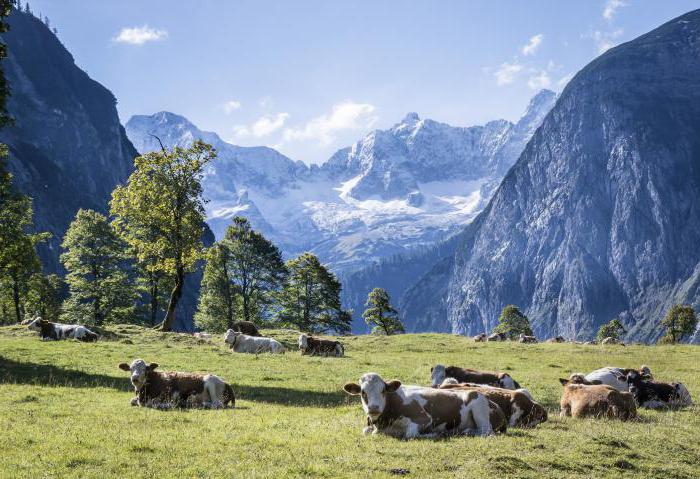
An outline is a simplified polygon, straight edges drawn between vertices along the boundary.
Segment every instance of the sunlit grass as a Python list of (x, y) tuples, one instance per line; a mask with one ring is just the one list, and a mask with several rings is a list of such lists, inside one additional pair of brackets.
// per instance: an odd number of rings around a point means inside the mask
[[(658, 379), (684, 381), (695, 399), (700, 393), (700, 349), (692, 346), (648, 346), (609, 347), (550, 344), (535, 345), (476, 343), (458, 336), (432, 334), (344, 338), (346, 358), (316, 358), (295, 354), (258, 356), (232, 353), (218, 336), (210, 343), (182, 335), (157, 333), (130, 326), (109, 327), (113, 339), (96, 343), (44, 342), (17, 326), (0, 329), (0, 477), (395, 477), (392, 470), (417, 478), (432, 477), (617, 477), (700, 478), (700, 452), (698, 407), (672, 412), (642, 411), (641, 421), (628, 422), (558, 419), (558, 405), (561, 388), (556, 378), (606, 365), (637, 366), (648, 363)], [(430, 366), (438, 362), (476, 368), (507, 370), (550, 411), (550, 421), (532, 430), (511, 429), (506, 435), (488, 438), (455, 437), (443, 440), (401, 441), (387, 437), (362, 437), (363, 418), (359, 402), (340, 391), (343, 384), (371, 370), (407, 383), (428, 384)], [(158, 411), (129, 406), (132, 393), (125, 373), (117, 369), (117, 364), (139, 357), (159, 364), (162, 370), (214, 372), (233, 384), (237, 397), (237, 410)], [(296, 335), (290, 331), (273, 331), (269, 333), (294, 348)]]

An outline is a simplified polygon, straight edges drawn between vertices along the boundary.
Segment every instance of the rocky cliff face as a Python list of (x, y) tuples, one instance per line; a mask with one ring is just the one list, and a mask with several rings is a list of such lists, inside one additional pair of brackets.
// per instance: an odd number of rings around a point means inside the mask
[(51, 232), (54, 236), (40, 252), (45, 268), (51, 271), (61, 271), (58, 259), (63, 234), (79, 208), (89, 208), (105, 212), (112, 189), (127, 178), (133, 166), (133, 159), (137, 154), (120, 124), (116, 108), (116, 100), (112, 93), (76, 66), (71, 55), (43, 23), (31, 15), (14, 10), (8, 18), (10, 31), (2, 36), (8, 47), (9, 57), (2, 63), (12, 89), (8, 109), (16, 124), (0, 131), (0, 142), (7, 144), (10, 152), (8, 166), (20, 190), (31, 196), (34, 201), (35, 223), (38, 230)]
[[(535, 332), (541, 337), (557, 334), (572, 338), (591, 337), (603, 322), (618, 316), (629, 331), (628, 338), (646, 341), (659, 337), (659, 322), (673, 303), (699, 304), (700, 289), (700, 126), (700, 11), (690, 12), (630, 42), (611, 49), (588, 65), (570, 82), (478, 219), (466, 229), (448, 268), (448, 287), (433, 294), (445, 301), (446, 319), (454, 333), (472, 334), (493, 329), (500, 311), (507, 304), (518, 304), (531, 319)], [(425, 318), (433, 308), (408, 297), (404, 305), (412, 308)], [(441, 278), (436, 267), (428, 277)]]

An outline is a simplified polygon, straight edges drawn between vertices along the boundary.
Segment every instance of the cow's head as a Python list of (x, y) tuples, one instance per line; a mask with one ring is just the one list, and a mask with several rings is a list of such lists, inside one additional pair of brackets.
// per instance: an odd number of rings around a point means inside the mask
[(626, 375), (616, 375), (617, 379), (621, 381), (626, 381), (628, 385), (629, 391), (631, 393), (637, 398), (639, 391), (642, 387), (645, 380), (644, 375), (637, 371), (631, 371)]
[(536, 425), (547, 421), (548, 415), (546, 409), (539, 404), (533, 401), (532, 403), (532, 407), (527, 416), (527, 424), (529, 427), (533, 427)]
[(360, 384), (350, 383), (345, 384), (344, 388), (345, 392), (351, 395), (360, 395), (364, 412), (370, 419), (375, 420), (383, 413), (386, 406), (386, 395), (394, 393), (400, 388), (402, 382), (395, 380), (385, 382), (378, 373), (366, 373), (360, 379)]
[(41, 331), (41, 327), (44, 322), (45, 324), (45, 321), (40, 317), (36, 317), (38, 318), (33, 319), (27, 326), (28, 329), (34, 331)]
[(228, 329), (224, 335), (224, 342), (231, 345), (232, 346), (235, 344), (236, 340), (242, 333), (234, 331), (233, 329)]
[(141, 389), (146, 383), (148, 373), (155, 370), (158, 366), (156, 363), (146, 364), (144, 360), (140, 359), (136, 359), (129, 365), (126, 363), (119, 364), (119, 368), (125, 371), (130, 371), (131, 374), (130, 379), (132, 384), (135, 388), (137, 390)]
[(639, 370), (644, 379), (653, 379), (653, 376), (648, 365), (641, 365), (640, 370)]
[(438, 364), (431, 368), (431, 386), (436, 388), (440, 386), (446, 378), (446, 369), (444, 365)]
[(308, 348), (308, 336), (305, 334), (300, 334), (299, 338), (298, 339), (298, 345), (300, 350), (305, 352)]

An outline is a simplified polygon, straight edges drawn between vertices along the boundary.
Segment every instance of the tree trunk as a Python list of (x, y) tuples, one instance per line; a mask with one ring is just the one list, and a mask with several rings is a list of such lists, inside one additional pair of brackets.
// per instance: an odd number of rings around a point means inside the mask
[(16, 321), (19, 324), (22, 320), (20, 306), (20, 297), (19, 284), (17, 279), (13, 277), (13, 287), (12, 285), (13, 293), (13, 299), (15, 311)]
[(158, 281), (153, 274), (151, 277), (151, 286), (150, 297), (151, 295), (150, 307), (151, 325), (156, 327), (157, 321), (157, 315), (159, 303), (158, 298)]
[(176, 307), (182, 295), (182, 291), (184, 283), (184, 268), (180, 266), (177, 268), (175, 280), (175, 285), (172, 291), (166, 315), (164, 320), (161, 324), (159, 328), (162, 331), (172, 331), (172, 326), (176, 318)]
[(100, 299), (96, 298), (93, 305), (94, 311), (93, 313), (95, 325), (99, 326), (102, 324), (102, 320), (100, 308)]

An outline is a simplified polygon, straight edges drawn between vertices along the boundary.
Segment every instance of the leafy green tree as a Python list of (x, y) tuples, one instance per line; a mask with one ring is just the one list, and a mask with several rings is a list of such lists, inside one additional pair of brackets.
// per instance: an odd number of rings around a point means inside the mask
[(228, 246), (222, 241), (213, 245), (207, 252), (206, 263), (200, 289), (198, 309), (195, 315), (195, 323), (204, 330), (214, 332), (221, 332), (233, 327), (238, 301), (238, 297), (230, 276), (229, 266), (232, 259), (231, 252)]
[(374, 288), (369, 294), (365, 305), (367, 309), (364, 312), (362, 316), (369, 326), (373, 326), (372, 333), (389, 335), (406, 332), (404, 327), (398, 316), (398, 311), (391, 306), (390, 297), (386, 290), (381, 288)]
[(94, 211), (80, 209), (64, 236), (62, 247), (65, 251), (61, 256), (61, 261), (68, 272), (66, 279), (71, 294), (64, 304), (64, 318), (74, 322), (85, 322), (86, 318), (91, 318), (91, 323), (100, 326), (106, 321), (125, 321), (132, 317), (136, 296), (134, 287), (125, 269), (125, 265), (128, 258), (126, 253), (127, 245), (119, 239), (105, 216)]
[(165, 317), (161, 325), (161, 330), (170, 331), (175, 320), (176, 307), (181, 297), (186, 274), (194, 271), (203, 251), (202, 238), (205, 218), (201, 184), (205, 165), (216, 157), (215, 150), (209, 145), (198, 140), (188, 148), (176, 148), (148, 153), (135, 159), (135, 168), (126, 185), (117, 187), (112, 194), (111, 209), (117, 231), (133, 250), (139, 263), (147, 263), (149, 269), (161, 272), (173, 278), (174, 282)]
[(50, 321), (58, 321), (62, 310), (62, 296), (64, 285), (62, 278), (55, 274), (44, 275), (38, 272), (32, 276), (29, 282), (29, 288), (27, 297), (25, 318), (27, 314), (34, 316), (39, 315), (44, 319)]
[(135, 281), (137, 290), (143, 300), (140, 307), (141, 315), (147, 317), (148, 324), (152, 326), (158, 325), (165, 312), (164, 305), (167, 305), (171, 291), (174, 286), (173, 277), (156, 268), (155, 269), (153, 261), (145, 261), (140, 263), (136, 263), (135, 268), (136, 277)]
[(627, 333), (623, 325), (617, 319), (613, 319), (607, 323), (600, 326), (596, 336), (597, 341), (601, 341), (609, 337), (619, 340), (622, 334)]
[[(7, 100), (10, 95), (9, 85), (5, 76), (3, 69), (0, 69), (0, 128), (12, 123), (13, 121), (7, 111)], [(0, 0), (0, 35), (7, 32), (9, 30), (9, 26), (5, 19), (11, 13), (13, 4), (11, 0)], [(5, 43), (0, 40), (0, 61), (7, 57), (7, 48)]]
[(698, 318), (694, 309), (688, 305), (674, 305), (669, 311), (661, 323), (666, 329), (666, 333), (661, 340), (662, 342), (674, 344), (682, 341), (685, 336), (692, 335), (696, 328), (698, 323)]
[(520, 334), (529, 335), (533, 335), (533, 332), (530, 326), (529, 319), (521, 312), (517, 306), (513, 305), (508, 305), (503, 309), (499, 319), (499, 323), (494, 330), (494, 333), (505, 333), (509, 339), (516, 339)]
[(349, 313), (341, 308), (340, 296), (341, 286), (335, 275), (323, 266), (315, 255), (308, 253), (304, 253), (297, 258), (289, 260), (286, 264), (289, 275), (280, 294), (280, 310), (278, 314), (278, 319), (282, 324), (296, 327), (303, 331), (317, 332), (326, 331), (335, 331), (341, 334), (350, 330), (351, 317)]

